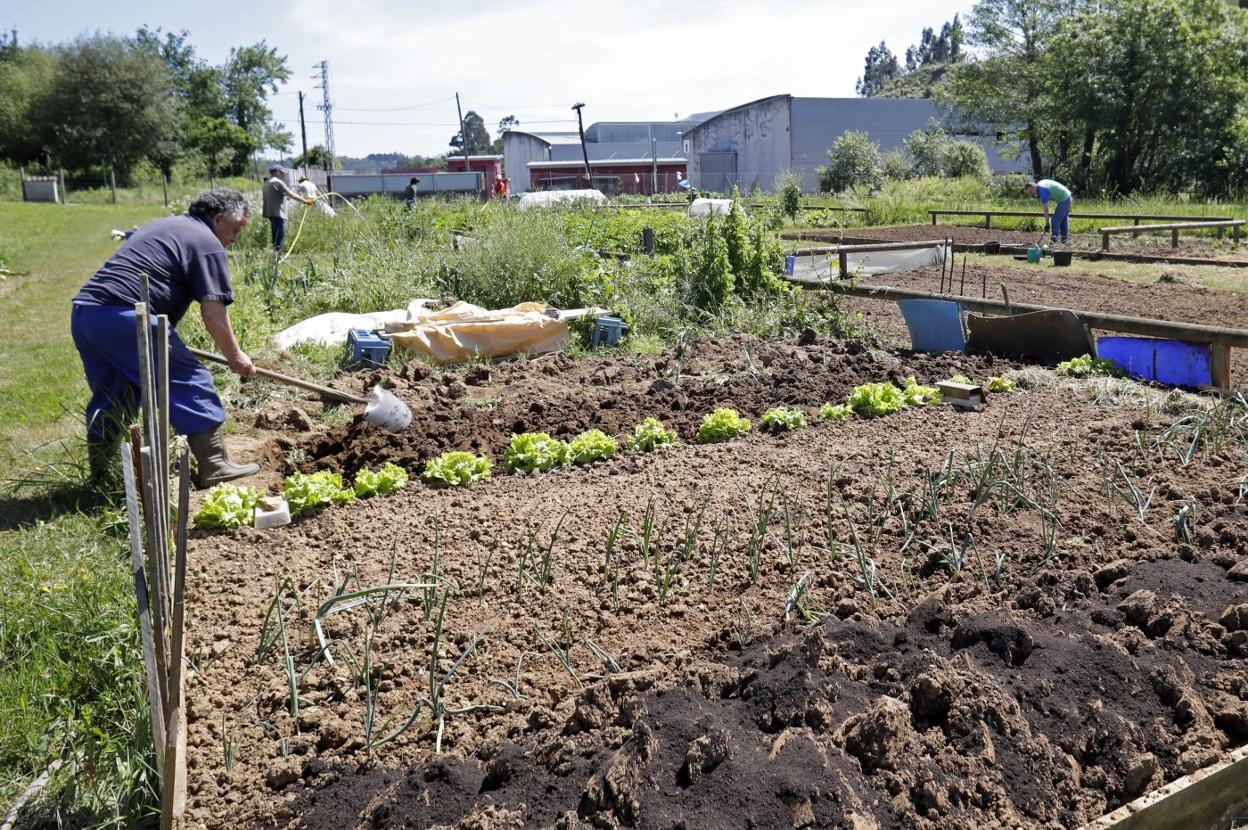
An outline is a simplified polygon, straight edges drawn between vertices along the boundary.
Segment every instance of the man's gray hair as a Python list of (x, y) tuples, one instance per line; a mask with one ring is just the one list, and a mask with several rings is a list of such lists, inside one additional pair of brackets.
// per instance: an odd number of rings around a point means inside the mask
[(239, 221), (249, 213), (249, 201), (242, 193), (228, 188), (213, 188), (199, 193), (191, 202), (187, 211), (188, 215), (211, 221), (213, 217), (219, 214), (224, 215), (228, 221)]

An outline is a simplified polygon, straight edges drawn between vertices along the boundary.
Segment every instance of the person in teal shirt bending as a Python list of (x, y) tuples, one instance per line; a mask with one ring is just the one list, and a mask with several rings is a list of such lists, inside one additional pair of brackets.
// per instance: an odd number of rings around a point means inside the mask
[[(1044, 230), (1051, 233), (1051, 241), (1056, 242), (1060, 240), (1063, 245), (1069, 242), (1069, 217), (1072, 201), (1071, 191), (1059, 182), (1049, 179), (1043, 179), (1038, 182), (1028, 182), (1025, 187), (1026, 194), (1038, 197), (1042, 205), (1045, 218)], [(1049, 203), (1054, 202), (1052, 218), (1050, 223)]]

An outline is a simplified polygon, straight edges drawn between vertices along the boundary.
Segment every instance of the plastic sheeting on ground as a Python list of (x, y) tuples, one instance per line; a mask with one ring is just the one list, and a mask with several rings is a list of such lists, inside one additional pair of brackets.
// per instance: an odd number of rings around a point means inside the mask
[(475, 356), (502, 357), (522, 352), (533, 355), (562, 350), (569, 342), (568, 322), (556, 313), (553, 317), (542, 303), (528, 302), (502, 310), (489, 310), (460, 301), (441, 311), (425, 312), (416, 319), (388, 324), (386, 328), (394, 345), (426, 356), (440, 364), (458, 363)]
[(569, 203), (580, 200), (587, 200), (599, 204), (605, 204), (607, 200), (606, 196), (598, 190), (592, 189), (583, 189), (579, 190), (566, 190), (531, 192), (527, 192), (522, 195), (518, 203), (519, 209), (524, 210), (537, 207), (548, 207), (555, 204)]
[(435, 301), (428, 299), (415, 299), (404, 309), (355, 314), (342, 312), (325, 313), (302, 321), (278, 333), (274, 339), (279, 348), (285, 350), (298, 343), (309, 342), (324, 345), (340, 345), (346, 343), (348, 332), (353, 329), (375, 330), (384, 328), (388, 324), (416, 319), (418, 315), (428, 313), (426, 306)]
[[(697, 198), (688, 206), (687, 215), (691, 217), (712, 215), (719, 216), (727, 215), (731, 209), (732, 199), (721, 199)], [(738, 208), (744, 213), (744, 206)]]
[[(851, 253), (847, 254), (847, 269), (850, 277), (869, 276), (916, 269), (940, 264), (944, 255), (944, 245), (934, 245), (926, 248), (910, 250)], [(837, 254), (815, 254), (796, 258), (793, 272), (795, 276), (825, 280), (835, 280), (840, 276)]]

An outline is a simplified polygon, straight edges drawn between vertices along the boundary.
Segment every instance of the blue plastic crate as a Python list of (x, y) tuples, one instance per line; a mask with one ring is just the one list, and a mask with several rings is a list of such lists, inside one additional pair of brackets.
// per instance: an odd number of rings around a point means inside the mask
[(357, 366), (361, 365), (379, 367), (386, 364), (391, 347), (389, 342), (372, 331), (361, 329), (353, 329), (348, 332), (347, 344), (349, 355), (349, 361), (352, 366)]
[(619, 318), (608, 316), (603, 316), (596, 319), (590, 346), (596, 348), (603, 346), (615, 346), (629, 327)]

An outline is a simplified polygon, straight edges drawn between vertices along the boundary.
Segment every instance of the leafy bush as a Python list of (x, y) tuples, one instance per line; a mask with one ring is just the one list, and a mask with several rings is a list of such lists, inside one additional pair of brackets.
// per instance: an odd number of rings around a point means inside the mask
[(990, 181), (988, 187), (989, 194), (993, 200), (1012, 200), (1022, 198), (1024, 194), (1024, 187), (1029, 178), (1023, 173), (1008, 173), (993, 176)]
[(195, 527), (229, 529), (253, 524), (254, 512), (261, 495), (259, 491), (250, 487), (223, 483), (214, 486), (208, 492), (199, 510), (193, 518)]
[(691, 240), (691, 244), (682, 251), (678, 261), (678, 267), (684, 282), (689, 302), (693, 307), (712, 314), (719, 310), (733, 293), (734, 281), (728, 246), (720, 229), (720, 223), (713, 215), (708, 217)]
[(376, 495), (388, 495), (405, 486), (408, 481), (408, 476), (405, 470), (392, 463), (387, 462), (377, 471), (362, 469), (356, 474), (353, 488), (356, 496), (360, 498), (367, 498)]
[(807, 424), (804, 413), (797, 409), (784, 406), (777, 406), (767, 410), (760, 419), (760, 428), (765, 431), (775, 433), (806, 428)]
[(734, 408), (720, 408), (704, 417), (695, 439), (700, 443), (714, 443), (723, 442), (748, 432), (751, 427), (750, 421), (740, 415)]
[(837, 404), (825, 403), (819, 410), (818, 414), (819, 420), (843, 422), (848, 420), (853, 412), (853, 407), (848, 404)]
[(1072, 377), (1081, 377), (1110, 375), (1112, 376), (1120, 374), (1118, 367), (1111, 360), (1095, 359), (1087, 354), (1067, 361), (1060, 362), (1057, 366), (1057, 371)]
[(914, 172), (919, 176), (942, 176), (946, 170), (946, 162), (951, 142), (946, 132), (935, 119), (929, 119), (926, 128), (911, 132), (903, 141), (906, 152), (912, 160)]
[(870, 191), (878, 189), (883, 181), (883, 164), (878, 144), (870, 139), (869, 135), (862, 131), (844, 131), (827, 151), (828, 165), (817, 168), (820, 189), (826, 192), (839, 193), (854, 188)]
[(934, 403), (938, 403), (943, 399), (943, 395), (936, 387), (919, 385), (913, 377), (908, 377), (902, 393), (905, 406), (922, 406)]
[(882, 173), (885, 179), (897, 181), (913, 178), (914, 170), (910, 160), (899, 150), (892, 150), (884, 155), (882, 161)]
[(354, 489), (344, 488), (341, 474), (329, 471), (320, 471), (309, 475), (295, 473), (285, 479), (283, 487), (283, 494), (289, 505), (291, 516), (296, 517), (332, 503), (344, 503), (355, 498)]
[(1000, 376), (989, 377), (986, 383), (987, 389), (992, 392), (1006, 393), (1016, 391), (1018, 387), (1017, 381), (1011, 378)]
[(636, 425), (632, 433), (626, 440), (627, 449), (634, 452), (650, 452), (661, 447), (673, 444), (677, 441), (677, 433), (673, 430), (669, 430), (657, 419), (653, 417), (646, 417), (641, 424)]
[(865, 384), (855, 387), (851, 392), (848, 403), (856, 412), (871, 416), (880, 416), (895, 412), (906, 406), (902, 391), (892, 383), (882, 382)]
[(618, 450), (618, 444), (616, 440), (597, 429), (590, 429), (573, 439), (569, 447), (570, 459), (573, 464), (585, 464), (614, 457)]
[(777, 175), (774, 180), (774, 187), (779, 196), (780, 210), (791, 222), (795, 221), (800, 211), (801, 191), (803, 180), (801, 173), (792, 168), (786, 168)]
[(487, 480), (491, 477), (492, 463), (488, 458), (463, 451), (454, 451), (445, 453), (426, 462), (423, 477), (431, 483), (447, 486), (465, 486), (476, 481)]
[(504, 465), (508, 471), (531, 472), (535, 470), (547, 471), (569, 464), (570, 449), (567, 443), (550, 437), (547, 433), (523, 433), (517, 435), (513, 434), (504, 456)]
[(953, 141), (948, 144), (944, 162), (944, 170), (946, 175), (950, 177), (969, 177), (986, 182), (991, 178), (991, 169), (985, 152), (981, 146), (973, 142), (967, 141)]

